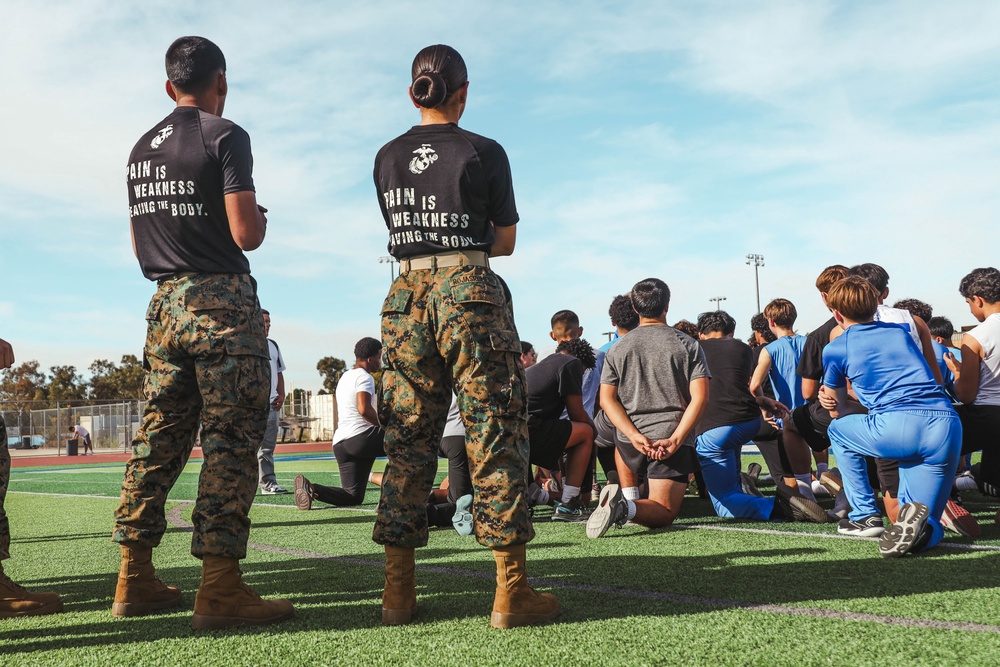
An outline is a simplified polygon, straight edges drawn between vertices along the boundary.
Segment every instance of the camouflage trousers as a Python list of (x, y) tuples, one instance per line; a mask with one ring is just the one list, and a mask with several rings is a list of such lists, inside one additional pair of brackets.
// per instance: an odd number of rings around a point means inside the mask
[(0, 417), (0, 561), (10, 558), (9, 550), (10, 540), (9, 523), (4, 508), (4, 504), (10, 478), (11, 461), (8, 447), (6, 426), (1, 414)]
[(203, 459), (193, 517), (192, 555), (245, 558), (250, 525), (248, 514), (257, 489), (257, 452), (269, 413), (270, 369), (262, 316), (253, 281), (247, 274), (191, 274), (161, 282), (147, 309), (147, 336), (144, 352), (146, 409), (125, 471), (119, 508), (115, 512), (114, 542), (150, 547), (157, 546), (166, 528), (165, 501), (192, 451), (199, 428)]
[(529, 474), (524, 372), (519, 361), (520, 345), (505, 284), (486, 267), (464, 266), (430, 270), (413, 270), (397, 277), (382, 308), (383, 372), (379, 416), (386, 431), (384, 445), (388, 459), (373, 537), (376, 543), (406, 547), (426, 546), (428, 538), (426, 502), (437, 470), (438, 449), (454, 389), (466, 431), (466, 446), (473, 488), (474, 535), (481, 544), (491, 548), (525, 543), (534, 537), (525, 492)]

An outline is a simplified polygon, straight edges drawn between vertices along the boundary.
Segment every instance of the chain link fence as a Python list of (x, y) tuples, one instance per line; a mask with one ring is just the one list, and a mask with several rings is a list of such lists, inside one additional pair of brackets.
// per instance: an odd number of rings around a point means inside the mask
[(13, 449), (42, 448), (65, 451), (67, 441), (71, 438), (70, 429), (77, 424), (83, 427), (90, 433), (94, 451), (126, 451), (139, 427), (140, 419), (145, 406), (145, 401), (129, 401), (84, 405), (77, 404), (70, 407), (56, 407), (34, 408), (39, 402), (26, 401), (22, 402), (7, 402), (0, 404), (0, 410), (7, 428), (8, 446)]

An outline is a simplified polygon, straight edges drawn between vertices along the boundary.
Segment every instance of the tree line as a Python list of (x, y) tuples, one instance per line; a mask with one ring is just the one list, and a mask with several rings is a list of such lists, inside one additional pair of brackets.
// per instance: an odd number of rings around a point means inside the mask
[(100, 400), (130, 400), (143, 399), (142, 387), (145, 373), (141, 361), (134, 355), (123, 355), (119, 364), (105, 359), (95, 360), (89, 367), (90, 379), (86, 381), (73, 365), (53, 366), (46, 372), (42, 370), (38, 361), (34, 360), (24, 362), (0, 373), (0, 403), (32, 401), (34, 410), (54, 406), (58, 403), (71, 403), (75, 401)]
[[(35, 409), (55, 407), (56, 403), (71, 403), (75, 401), (124, 400), (142, 400), (144, 372), (141, 360), (134, 355), (123, 355), (118, 364), (106, 359), (97, 359), (89, 366), (90, 378), (85, 380), (73, 365), (52, 366), (45, 373), (37, 360), (26, 361), (0, 373), (0, 403), (9, 403), (31, 401)], [(345, 361), (328, 355), (316, 363), (323, 387), (318, 394), (334, 393), (338, 382), (346, 369)]]

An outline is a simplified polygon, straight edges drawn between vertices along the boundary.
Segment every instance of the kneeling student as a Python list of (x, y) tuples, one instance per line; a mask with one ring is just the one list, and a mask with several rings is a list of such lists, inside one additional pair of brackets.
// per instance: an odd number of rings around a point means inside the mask
[(601, 537), (612, 524), (622, 526), (627, 519), (651, 528), (669, 526), (678, 515), (690, 474), (700, 469), (694, 445), (695, 428), (707, 404), (710, 377), (704, 354), (697, 341), (665, 324), (670, 295), (668, 286), (661, 279), (649, 278), (633, 286), (630, 297), (639, 318), (639, 325), (607, 352), (600, 387), (601, 407), (617, 430), (616, 447), (621, 456), (619, 475), (624, 479), (630, 472), (638, 474), (645, 470), (648, 483), (648, 499), (639, 499), (639, 487), (622, 488), (614, 483), (605, 486), (587, 526), (587, 537)]
[(732, 337), (737, 323), (728, 313), (721, 311), (701, 313), (698, 319), (701, 346), (711, 373), (709, 398), (706, 410), (697, 426), (696, 450), (709, 496), (717, 515), (724, 518), (746, 518), (766, 521), (784, 519), (825, 522), (827, 518), (825, 511), (815, 502), (804, 497), (785, 484), (777, 484), (777, 498), (765, 498), (757, 491), (752, 478), (745, 480), (749, 493), (741, 488), (739, 456), (742, 447), (759, 432), (762, 421), (761, 409), (777, 416), (787, 413), (783, 405), (762, 395), (760, 407), (748, 388), (754, 369), (754, 356), (750, 346)]
[[(940, 519), (951, 490), (962, 444), (962, 424), (905, 325), (872, 321), (880, 298), (877, 290), (861, 277), (848, 277), (831, 287), (827, 300), (843, 333), (823, 350), (824, 376), (819, 399), (836, 416), (828, 429), (833, 451), (839, 465), (851, 511), (840, 527), (858, 535), (882, 535), (879, 547), (882, 557), (891, 558), (930, 549), (942, 539), (943, 529)], [(885, 531), (866, 472), (865, 455), (899, 461), (899, 514), (894, 524)], [(868, 414), (845, 414), (848, 404), (848, 381)]]
[[(582, 390), (584, 370), (594, 367), (595, 359), (594, 352), (587, 340), (577, 338), (561, 341), (554, 353), (526, 370), (528, 427), (531, 464), (552, 470), (557, 470), (564, 453), (566, 457), (564, 480), (561, 498), (555, 505), (553, 521), (581, 521), (585, 519), (585, 508), (580, 496), (591, 457), (596, 430), (593, 421), (584, 407)], [(547, 503), (547, 491), (538, 491), (538, 502)], [(565, 409), (570, 419), (559, 418)]]

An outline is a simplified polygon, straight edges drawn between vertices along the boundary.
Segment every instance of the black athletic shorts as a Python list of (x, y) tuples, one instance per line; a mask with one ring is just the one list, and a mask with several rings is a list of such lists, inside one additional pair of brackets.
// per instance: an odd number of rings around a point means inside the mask
[(559, 469), (559, 463), (570, 437), (572, 430), (572, 421), (562, 419), (545, 419), (535, 418), (529, 420), (528, 424), (530, 455), (530, 464), (550, 469)]
[(827, 434), (829, 426), (832, 421), (829, 411), (823, 408), (817, 401), (793, 409), (789, 426), (796, 432), (801, 435), (813, 451), (826, 451), (831, 444)]
[(623, 460), (629, 469), (641, 477), (644, 470), (646, 471), (645, 477), (649, 479), (661, 479), (672, 480), (687, 483), (690, 474), (701, 470), (694, 445), (683, 445), (668, 459), (661, 461), (651, 459), (637, 450), (630, 442), (616, 438), (616, 447)]
[(962, 455), (982, 450), (987, 451), (996, 451), (1000, 442), (1000, 406), (988, 405), (961, 405), (956, 408), (962, 422), (963, 436)]
[(601, 448), (611, 448), (615, 447), (616, 436), (617, 430), (603, 410), (599, 410), (597, 414), (594, 418), (594, 422), (597, 430), (597, 436), (594, 442), (595, 446)]

